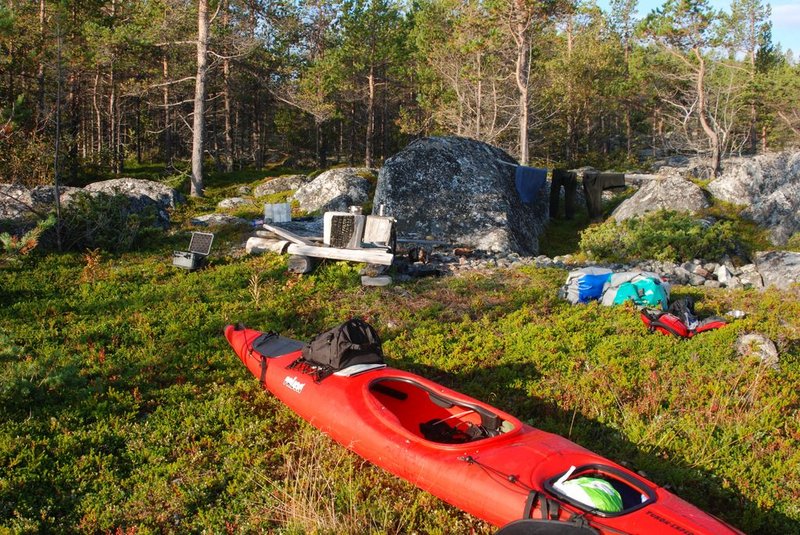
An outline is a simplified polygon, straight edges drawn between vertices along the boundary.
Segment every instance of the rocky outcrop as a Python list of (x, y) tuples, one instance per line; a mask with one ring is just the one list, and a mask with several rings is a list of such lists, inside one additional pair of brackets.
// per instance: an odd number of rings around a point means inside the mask
[(297, 175), (287, 175), (271, 179), (255, 187), (252, 194), (256, 197), (261, 197), (289, 190), (297, 190), (312, 180), (306, 175)]
[[(159, 222), (162, 226), (169, 224), (168, 208), (173, 208), (184, 199), (182, 195), (170, 187), (158, 182), (128, 178), (121, 178), (89, 184), (85, 188), (65, 187), (59, 188), (62, 208), (68, 207), (72, 199), (81, 192), (92, 194), (104, 193), (108, 195), (124, 194), (129, 200), (131, 213), (137, 213), (152, 207), (157, 210)], [(51, 186), (38, 186), (32, 189), (17, 185), (7, 184), (0, 184), (0, 220), (8, 221), (13, 225), (26, 225), (39, 219), (54, 208), (54, 196), (55, 188)]]
[[(38, 219), (41, 215), (46, 213), (54, 208), (54, 186), (38, 186), (31, 189), (20, 185), (10, 184), (0, 184), (0, 220), (5, 220), (14, 223), (22, 223)], [(77, 192), (82, 191), (82, 188), (66, 187), (59, 188), (61, 205), (65, 206), (69, 203), (69, 199)]]
[(178, 203), (185, 202), (184, 197), (178, 192), (165, 184), (148, 180), (129, 178), (120, 178), (88, 184), (83, 190), (91, 194), (102, 193), (108, 195), (123, 195), (129, 200), (129, 210), (133, 213), (141, 212), (154, 207), (157, 211), (159, 226), (167, 227), (171, 221), (167, 209), (176, 207)]
[(157, 182), (148, 180), (129, 178), (121, 178), (98, 182), (87, 185), (84, 189), (89, 192), (102, 192), (110, 195), (123, 194), (131, 198), (147, 198), (158, 204), (161, 209), (174, 208), (180, 203), (185, 201), (184, 197), (178, 192), (172, 188), (164, 184)]
[(755, 265), (759, 273), (763, 280), (765, 286), (773, 286), (784, 290), (789, 288), (793, 284), (800, 283), (800, 253), (787, 251), (772, 251), (768, 252), (760, 252), (755, 254)]
[(780, 245), (785, 244), (794, 233), (800, 232), (800, 152), (786, 152), (782, 153), (758, 155), (754, 157), (729, 159), (723, 162), (723, 172), (721, 176), (710, 183), (707, 188), (714, 196), (728, 202), (747, 206), (741, 214), (770, 229), (772, 242)]
[(653, 211), (668, 210), (693, 213), (708, 207), (709, 203), (701, 188), (692, 182), (674, 173), (669, 173), (643, 183), (638, 191), (631, 197), (622, 202), (611, 214), (618, 222)]
[(538, 251), (538, 237), (544, 228), (547, 215), (547, 187), (541, 190), (536, 201), (530, 206), (523, 205), (515, 186), (515, 161), (502, 150), (481, 142), (457, 137), (434, 137), (417, 140), (386, 162), (380, 172), (373, 205), (375, 213), (383, 204), (387, 214), (396, 218), (398, 235), (428, 237), (488, 251), (534, 254)]
[(301, 186), (295, 193), (292, 198), (298, 202), (300, 209), (307, 212), (326, 211), (347, 211), (350, 205), (361, 205), (368, 201), (371, 187), (369, 181), (363, 176), (372, 174), (371, 170), (364, 168), (338, 168), (326, 171), (310, 182)]

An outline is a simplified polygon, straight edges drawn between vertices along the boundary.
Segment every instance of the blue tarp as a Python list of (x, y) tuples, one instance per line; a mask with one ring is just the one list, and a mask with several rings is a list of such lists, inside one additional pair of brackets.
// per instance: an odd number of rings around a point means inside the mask
[(520, 198), (524, 204), (533, 204), (538, 198), (539, 192), (546, 181), (547, 173), (547, 169), (534, 168), (523, 166), (517, 166), (515, 180), (516, 188), (519, 194)]

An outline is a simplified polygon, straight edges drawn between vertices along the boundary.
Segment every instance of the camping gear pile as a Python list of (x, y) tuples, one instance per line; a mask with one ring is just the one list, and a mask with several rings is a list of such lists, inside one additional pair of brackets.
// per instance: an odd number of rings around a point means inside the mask
[(613, 306), (631, 302), (641, 309), (641, 319), (650, 331), (686, 338), (690, 338), (699, 333), (723, 327), (727, 324), (725, 320), (716, 316), (703, 319), (698, 318), (695, 312), (693, 299), (687, 297), (677, 300), (670, 304), (670, 284), (654, 273), (643, 271), (614, 272), (608, 268), (586, 267), (569, 272), (565, 283), (559, 291), (559, 296), (574, 304), (585, 303), (596, 300), (607, 306)]

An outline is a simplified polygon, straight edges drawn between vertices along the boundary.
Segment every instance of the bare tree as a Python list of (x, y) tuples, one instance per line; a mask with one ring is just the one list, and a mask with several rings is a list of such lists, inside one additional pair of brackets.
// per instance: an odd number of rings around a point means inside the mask
[(716, 176), (720, 173), (723, 148), (721, 133), (718, 129), (718, 123), (712, 116), (713, 108), (709, 106), (707, 98), (707, 78), (709, 67), (709, 51), (717, 44), (714, 25), (718, 17), (717, 13), (709, 7), (707, 0), (668, 0), (662, 8), (650, 14), (645, 21), (647, 34), (675, 59), (682, 68), (685, 84), (679, 84), (680, 91), (678, 98), (667, 100), (670, 105), (685, 112), (681, 124), (687, 124), (688, 119), (692, 117), (697, 119), (703, 133), (706, 137), (713, 175)]
[(203, 178), (204, 134), (204, 119), (207, 66), (207, 54), (209, 29), (208, 6), (208, 0), (198, 0), (197, 68), (195, 88), (193, 123), (192, 170), (190, 195), (194, 197), (203, 197)]

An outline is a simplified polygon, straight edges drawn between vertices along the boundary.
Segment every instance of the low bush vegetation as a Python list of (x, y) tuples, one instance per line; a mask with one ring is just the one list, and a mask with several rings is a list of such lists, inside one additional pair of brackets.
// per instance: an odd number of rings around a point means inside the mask
[[(134, 210), (133, 199), (123, 194), (112, 195), (100, 192), (91, 194), (79, 191), (62, 212), (60, 231), (63, 249), (78, 251), (97, 248), (112, 252), (125, 252), (133, 249), (162, 231), (157, 225), (157, 208), (149, 205), (142, 210)], [(56, 242), (55, 236), (51, 236), (50, 241)]]
[(587, 228), (580, 235), (580, 250), (592, 259), (616, 262), (632, 260), (654, 259), (664, 261), (685, 261), (697, 258), (713, 260), (736, 253), (740, 248), (733, 222), (721, 220), (712, 222), (697, 219), (687, 214), (665, 211), (660, 211), (618, 222), (612, 219)]

